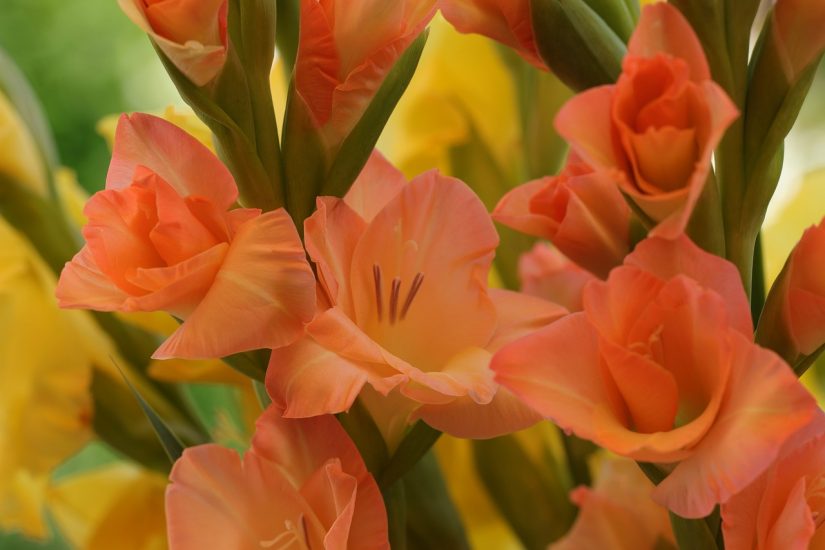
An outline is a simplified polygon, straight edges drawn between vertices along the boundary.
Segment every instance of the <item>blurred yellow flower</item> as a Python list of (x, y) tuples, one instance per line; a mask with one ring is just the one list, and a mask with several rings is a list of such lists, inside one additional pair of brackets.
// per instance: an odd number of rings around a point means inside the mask
[(0, 93), (0, 173), (27, 186), (43, 196), (48, 194), (48, 176), (40, 153), (28, 129), (6, 96)]
[(469, 140), (474, 131), (485, 143), (496, 145), (490, 148), (501, 167), (509, 167), (519, 144), (520, 133), (515, 86), (509, 71), (492, 41), (481, 36), (460, 34), (439, 15), (431, 22), (429, 39), (418, 68), (408, 88), (391, 117), (378, 145), (379, 149), (409, 177), (434, 167), (451, 174), (450, 149)]
[(102, 468), (71, 476), (56, 482), (49, 495), (50, 509), (63, 535), (79, 550), (163, 550), (167, 548), (165, 527), (164, 500), (166, 478), (158, 474), (127, 463), (115, 463)]
[(809, 173), (802, 178), (795, 192), (785, 204), (776, 209), (775, 215), (770, 216), (763, 228), (763, 248), (767, 283), (770, 284), (780, 272), (788, 256), (801, 237), (805, 229), (820, 222), (823, 217), (823, 204), (825, 204), (825, 169), (821, 169)]
[(0, 218), (0, 335), (0, 416), (0, 528), (21, 530), (31, 536), (45, 536), (45, 527), (39, 510), (50, 471), (68, 456), (80, 448), (91, 436), (92, 403), (88, 390), (92, 364), (105, 361), (112, 352), (107, 340), (85, 312), (59, 311), (54, 296), (55, 278), (31, 246)]

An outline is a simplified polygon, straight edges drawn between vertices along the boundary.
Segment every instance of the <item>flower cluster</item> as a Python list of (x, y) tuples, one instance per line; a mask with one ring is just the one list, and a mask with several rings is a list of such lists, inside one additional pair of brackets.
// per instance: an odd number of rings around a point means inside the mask
[[(782, 164), (782, 139), (794, 121), (825, 47), (825, 29), (818, 1), (778, 0), (748, 67), (734, 53), (748, 50), (753, 18), (712, 20), (681, 2), (648, 4), (637, 14), (629, 2), (450, 0), (305, 0), (278, 15), (301, 21), (294, 43), (285, 45), (275, 33), (275, 2), (119, 0), (124, 12), (147, 33), (181, 94), (212, 132), (215, 148), (164, 118), (141, 113), (119, 117), (105, 188), (85, 202), (81, 249), (55, 247), (31, 222), (18, 227), (61, 272), (55, 290), (60, 307), (100, 311), (95, 320), (114, 342), (128, 386), (110, 369), (90, 376), (87, 353), (63, 366), (60, 377), (41, 365), (49, 394), (59, 394), (70, 370), (83, 380), (56, 399), (72, 399), (72, 431), (53, 436), (70, 453), (72, 433), (88, 437), (91, 423), (100, 438), (142, 465), (163, 471), (142, 433), (124, 428), (144, 420), (115, 397), (133, 394), (173, 464), (165, 491), (165, 527), (172, 550), (211, 548), (343, 548), (466, 547), (466, 535), (430, 449), (440, 435), (474, 440), (474, 464), (487, 490), (525, 545), (558, 548), (804, 548), (825, 541), (825, 422), (815, 398), (798, 379), (825, 348), (825, 220), (805, 232), (765, 297), (758, 236)], [(460, 32), (481, 34), (515, 50), (503, 52), (522, 97), (524, 161), (509, 167), (467, 110), (444, 111), (465, 119), (462, 133), (444, 140), (450, 176), (436, 169), (408, 175), (375, 146), (419, 64), (430, 23), (438, 12)], [(255, 422), (250, 444), (240, 435), (230, 444), (199, 424), (171, 381), (227, 381), (245, 397), (244, 426)], [(286, 105), (274, 104), (269, 72), (275, 45), (294, 62)], [(559, 428), (538, 466), (514, 433), (535, 425)], [(21, 176), (20, 162), (0, 172), (30, 202), (46, 209), (59, 202)], [(559, 62), (558, 44), (586, 43), (599, 68)], [(574, 89), (546, 125), (542, 101), (551, 81)], [(0, 512), (14, 477), (0, 476)], [(0, 475), (25, 459), (5, 452)], [(60, 460), (52, 456), (30, 469), (39, 475)], [(166, 324), (159, 331), (143, 316), (158, 313)], [(562, 167), (546, 168), (552, 151)], [(36, 146), (15, 146), (35, 158)], [(442, 467), (455, 458), (440, 449)], [(765, 73), (783, 81), (768, 87)]]

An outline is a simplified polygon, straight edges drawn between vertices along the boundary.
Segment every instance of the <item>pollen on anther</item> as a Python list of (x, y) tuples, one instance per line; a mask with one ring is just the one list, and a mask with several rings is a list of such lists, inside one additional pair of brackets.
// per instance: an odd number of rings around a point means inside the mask
[(421, 273), (417, 273), (414, 278), (409, 291), (402, 308), (400, 318), (403, 320), (406, 316), (409, 310), (412, 303), (423, 283), (424, 275)]
[(401, 282), (400, 278), (396, 277), (392, 282), (390, 299), (389, 308), (389, 316), (390, 324), (394, 324), (397, 318), (398, 306), (400, 292)]
[(377, 317), (379, 322), (383, 321), (382, 320), (383, 310), (382, 297), (381, 270), (379, 265), (374, 264), (373, 268), (373, 272), (375, 285), (375, 289), (377, 312)]

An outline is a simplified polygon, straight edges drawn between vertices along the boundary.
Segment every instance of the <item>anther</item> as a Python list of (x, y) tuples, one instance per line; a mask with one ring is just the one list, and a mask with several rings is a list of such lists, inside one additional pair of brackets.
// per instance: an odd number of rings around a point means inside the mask
[(403, 320), (405, 318), (408, 311), (423, 282), (424, 276), (422, 273), (417, 273), (414, 278), (407, 296), (401, 311), (401, 316), (399, 317)]
[(381, 280), (381, 270), (379, 265), (374, 264), (373, 268), (373, 272), (375, 284), (375, 289), (378, 321), (381, 322), (383, 312)]
[(394, 324), (396, 320), (397, 316), (398, 303), (399, 299), (401, 282), (400, 278), (395, 277), (392, 282), (390, 299), (389, 310), (389, 316), (390, 324)]

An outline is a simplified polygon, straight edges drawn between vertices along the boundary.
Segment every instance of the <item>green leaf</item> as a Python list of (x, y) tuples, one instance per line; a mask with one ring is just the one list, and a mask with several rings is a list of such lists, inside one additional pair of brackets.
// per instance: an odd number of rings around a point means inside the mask
[(543, 549), (566, 533), (574, 521), (575, 511), (569, 501), (566, 488), (561, 485), (555, 473), (538, 467), (530, 458), (512, 435), (498, 438), (473, 442), (475, 466), (480, 477), (493, 501), (525, 547), (529, 549)]
[(407, 526), (408, 546), (412, 549), (427, 549), (440, 548), (458, 550), (469, 550), (465, 529), (459, 513), (451, 499), (435, 454), (431, 450), (404, 477), (404, 482), (407, 504)]
[(562, 81), (574, 90), (579, 91), (596, 86), (615, 82), (620, 74), (622, 60), (626, 52), (625, 44), (595, 11), (582, 0), (531, 0), (533, 26), (539, 52), (543, 60)]
[(387, 465), (382, 471), (378, 481), (381, 487), (388, 488), (400, 479), (418, 463), (429, 451), (441, 435), (441, 432), (431, 427), (422, 421), (418, 421), (407, 434), (401, 442)]
[(322, 194), (341, 197), (346, 193), (367, 162), (389, 118), (409, 84), (416, 70), (430, 31), (425, 30), (403, 53), (387, 76), (358, 123), (343, 142), (334, 159), (322, 189)]
[(389, 453), (382, 435), (368, 411), (358, 398), (353, 404), (348, 412), (336, 415), (339, 421), (355, 444), (362, 456), (369, 471), (377, 478), (377, 474), (385, 467), (389, 459)]
[(54, 172), (59, 166), (57, 148), (42, 106), (33, 90), (22, 73), (1, 47), (0, 49), (0, 89), (7, 97), (31, 133), (49, 171)]
[(132, 392), (140, 407), (152, 426), (159, 441), (170, 461), (174, 464), (182, 455), (185, 447), (174, 433), (146, 401), (132, 384), (123, 371), (118, 366), (118, 369), (127, 385)]
[(705, 520), (701, 519), (687, 519), (679, 517), (671, 512), (669, 515), (674, 534), (680, 550), (716, 550), (718, 547), (714, 536)]

